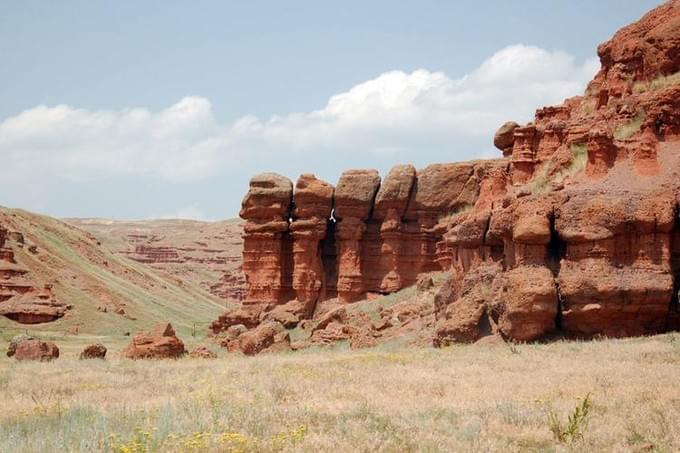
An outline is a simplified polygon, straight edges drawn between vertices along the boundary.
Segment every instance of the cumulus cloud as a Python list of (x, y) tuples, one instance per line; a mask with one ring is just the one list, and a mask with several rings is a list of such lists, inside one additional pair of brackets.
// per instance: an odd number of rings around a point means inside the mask
[(36, 184), (42, 178), (65, 180), (72, 184), (93, 178), (144, 177), (170, 183), (200, 181), (213, 177), (223, 178), (234, 172), (290, 169), (290, 161), (298, 161), (299, 171), (316, 169), (305, 167), (306, 159), (313, 167), (314, 157), (321, 154), (343, 166), (361, 164), (362, 160), (387, 167), (399, 161), (409, 161), (423, 165), (429, 160), (447, 161), (493, 156), (491, 137), (496, 128), (505, 120), (528, 121), (537, 107), (561, 102), (564, 98), (579, 94), (599, 66), (595, 59), (579, 63), (568, 53), (515, 44), (500, 50), (467, 75), (457, 78), (423, 69), (411, 72), (391, 71), (330, 97), (326, 105), (316, 111), (291, 113), (266, 119), (248, 116), (224, 125), (215, 119), (209, 100), (201, 97), (186, 97), (167, 109), (155, 113), (141, 107), (117, 111), (89, 111), (66, 105), (52, 107), (40, 106), (25, 111), (0, 123), (0, 160), (4, 169), (1, 185)]

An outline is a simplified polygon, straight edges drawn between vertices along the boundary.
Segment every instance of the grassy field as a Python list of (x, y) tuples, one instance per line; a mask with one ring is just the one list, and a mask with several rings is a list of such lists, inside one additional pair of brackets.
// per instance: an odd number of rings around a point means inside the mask
[(556, 343), (540, 345), (459, 346), (443, 349), (314, 350), (250, 358), (223, 354), (219, 359), (135, 362), (111, 358), (105, 361), (78, 361), (73, 348), (66, 347), (62, 358), (52, 363), (19, 363), (0, 357), (0, 451), (245, 451), (679, 451), (680, 447), (680, 334), (670, 334), (648, 338)]

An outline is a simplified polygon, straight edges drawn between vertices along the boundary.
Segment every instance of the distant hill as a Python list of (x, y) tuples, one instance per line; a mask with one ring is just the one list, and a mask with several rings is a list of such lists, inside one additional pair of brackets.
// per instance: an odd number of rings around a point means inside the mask
[(20, 210), (0, 208), (0, 315), (0, 340), (23, 331), (52, 334), (77, 333), (92, 336), (120, 336), (162, 321), (170, 321), (180, 333), (187, 335), (197, 330), (204, 334), (208, 324), (231, 303), (202, 289), (195, 279), (180, 279), (171, 272), (164, 272), (115, 252), (121, 249), (114, 240), (103, 236), (99, 238), (73, 225), (57, 219)]
[(243, 298), (245, 286), (245, 280), (241, 270), (243, 240), (241, 236), (243, 222), (239, 218), (216, 222), (175, 219), (168, 219), (133, 221), (123, 221), (103, 219), (66, 219), (69, 223), (91, 233), (112, 251), (149, 266), (154, 269), (198, 286), (210, 293), (221, 298), (237, 301)]

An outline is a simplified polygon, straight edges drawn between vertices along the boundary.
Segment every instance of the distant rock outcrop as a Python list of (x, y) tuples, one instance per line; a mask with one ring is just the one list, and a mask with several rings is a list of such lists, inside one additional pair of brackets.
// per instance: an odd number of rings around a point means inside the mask
[(0, 225), (0, 314), (21, 324), (34, 324), (54, 321), (64, 316), (70, 307), (66, 304), (56, 300), (52, 292), (52, 286), (48, 284), (41, 288), (37, 287), (35, 282), (30, 278), (29, 271), (17, 262), (10, 242), (14, 242), (17, 247), (24, 247), (25, 240), (22, 234), (17, 232), (12, 233)]

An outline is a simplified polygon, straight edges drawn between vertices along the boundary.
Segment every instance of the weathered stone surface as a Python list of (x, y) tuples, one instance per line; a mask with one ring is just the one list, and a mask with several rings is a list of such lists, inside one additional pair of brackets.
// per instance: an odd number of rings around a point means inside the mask
[(19, 294), (0, 304), (0, 314), (21, 324), (36, 324), (54, 321), (64, 316), (70, 307), (62, 302), (56, 300), (51, 290), (51, 286), (47, 286), (39, 291), (32, 289), (23, 294)]
[(184, 343), (177, 337), (173, 328), (169, 323), (161, 323), (149, 332), (141, 332), (135, 335), (130, 345), (121, 352), (122, 357), (130, 359), (166, 359), (170, 358), (175, 359), (181, 357), (185, 352)]
[(293, 243), (293, 269), (292, 286), (295, 292), (296, 299), (304, 305), (304, 317), (310, 316), (324, 288), (325, 275), (323, 267), (321, 241), (326, 237), (328, 219), (330, 218), (333, 205), (334, 187), (324, 181), (318, 179), (313, 175), (305, 174), (300, 176), (295, 186), (293, 220), (290, 226)]
[[(444, 268), (452, 276), (435, 297), (433, 321), (420, 313), (402, 319), (387, 309), (380, 322), (357, 323), (350, 312), (307, 311), (317, 322), (310, 341), (323, 344), (356, 338), (356, 345), (373, 344), (374, 339), (410, 323), (434, 330), (434, 345), (477, 341), (484, 336), (515, 341), (535, 341), (554, 334), (583, 337), (596, 335), (623, 336), (661, 332), (675, 325), (680, 274), (680, 230), (677, 216), (680, 203), (680, 152), (680, 86), (676, 83), (680, 66), (680, 0), (668, 1), (632, 25), (623, 29), (598, 49), (602, 68), (583, 95), (569, 98), (559, 105), (539, 108), (529, 124), (506, 123), (497, 131), (493, 143), (503, 151), (504, 159), (430, 165), (417, 171), (410, 165), (395, 166), (381, 183), (375, 170), (351, 170), (343, 173), (335, 191), (332, 217), (328, 215), (330, 187), (318, 185), (320, 195), (294, 205), (310, 206), (305, 214), (292, 214), (291, 232), (302, 231), (295, 247), (295, 266), (303, 270), (293, 283), (298, 301), (334, 299), (336, 292), (341, 302), (351, 302), (415, 285), (421, 275)], [(298, 310), (268, 308), (260, 319), (275, 319), (291, 327), (303, 319)], [(316, 179), (305, 174), (298, 183), (301, 201), (315, 192)], [(278, 251), (262, 250), (263, 260), (277, 261), (268, 255)], [(287, 306), (291, 297), (275, 299), (278, 306)], [(288, 231), (286, 222), (280, 219), (280, 231)], [(278, 282), (274, 272), (268, 280)]]
[(52, 292), (52, 285), (43, 285), (42, 288), (31, 279), (28, 270), (16, 262), (14, 251), (10, 245), (10, 238), (17, 247), (23, 248), (25, 241), (23, 234), (15, 231), (10, 232), (0, 224), (0, 315), (22, 324), (35, 324), (54, 321), (64, 316), (70, 306), (57, 300)]
[(272, 321), (266, 321), (254, 329), (244, 333), (238, 337), (238, 345), (241, 352), (246, 355), (254, 355), (263, 352), (270, 352), (290, 349), (290, 338), (284, 327), (279, 323)]
[[(403, 287), (406, 283), (402, 277), (403, 272), (402, 245), (405, 237), (402, 233), (404, 226), (402, 221), (415, 183), (416, 171), (412, 165), (399, 165), (392, 168), (381, 185), (377, 194), (372, 218), (375, 222), (375, 227), (379, 229), (380, 248), (375, 250), (380, 252), (372, 255), (367, 251), (365, 260), (371, 263), (366, 266), (367, 270), (365, 278), (369, 287), (377, 285), (379, 280), (379, 292), (393, 292)], [(374, 285), (370, 284), (369, 280), (375, 280)]]
[(292, 270), (292, 242), (289, 235), (289, 220), (293, 198), (293, 186), (289, 179), (273, 173), (265, 173), (251, 178), (250, 188), (243, 200), (240, 215), (246, 222), (244, 227), (243, 270), (246, 277), (247, 289), (245, 304), (258, 306), (262, 309), (284, 302), (289, 296), (291, 289), (290, 277)]
[(533, 341), (551, 333), (556, 329), (555, 322), (558, 311), (558, 304), (557, 291), (553, 274), (547, 267), (539, 266), (520, 266), (512, 270), (501, 274), (494, 280), (493, 291), (494, 299), (490, 308), (490, 312), (501, 334), (505, 337), (517, 341)]
[(572, 334), (588, 336), (598, 334), (613, 336), (639, 335), (663, 331), (673, 298), (674, 276), (671, 259), (672, 245), (672, 231), (675, 226), (676, 204), (673, 192), (663, 191), (656, 193), (639, 194), (593, 193), (588, 192), (570, 198), (557, 212), (556, 228), (560, 236), (566, 243), (566, 255), (559, 272), (559, 285), (563, 303), (563, 329)]
[(80, 359), (104, 359), (107, 352), (107, 348), (103, 345), (98, 343), (89, 345), (82, 351), (80, 355)]
[(341, 175), (335, 191), (335, 201), (334, 216), (338, 222), (335, 233), (337, 248), (337, 292), (340, 299), (346, 302), (352, 302), (361, 298), (365, 292), (362, 262), (362, 239), (367, 227), (366, 222), (369, 218), (380, 183), (380, 178), (377, 170), (348, 170)]
[(230, 309), (225, 312), (216, 320), (211, 324), (210, 329), (213, 334), (217, 334), (228, 329), (232, 326), (239, 325), (243, 325), (247, 328), (251, 328), (257, 326), (259, 323), (259, 310), (255, 309), (252, 307), (239, 307)]
[(514, 142), (514, 131), (520, 126), (514, 122), (506, 122), (499, 128), (495, 134), (494, 139), (494, 146), (503, 152), (503, 156), (506, 157), (511, 155)]
[(35, 339), (25, 339), (16, 343), (16, 346), (12, 355), (18, 361), (30, 360), (45, 361), (50, 361), (59, 357), (59, 348), (52, 342)]
[(461, 279), (455, 275), (451, 276), (442, 286), (435, 297), (435, 311), (437, 318), (433, 341), (435, 346), (445, 346), (455, 342), (471, 343), (476, 341), (480, 338), (491, 333), (491, 326), (489, 321), (488, 306), (492, 298), (492, 282), (500, 270), (498, 265), (487, 265), (474, 268)]

